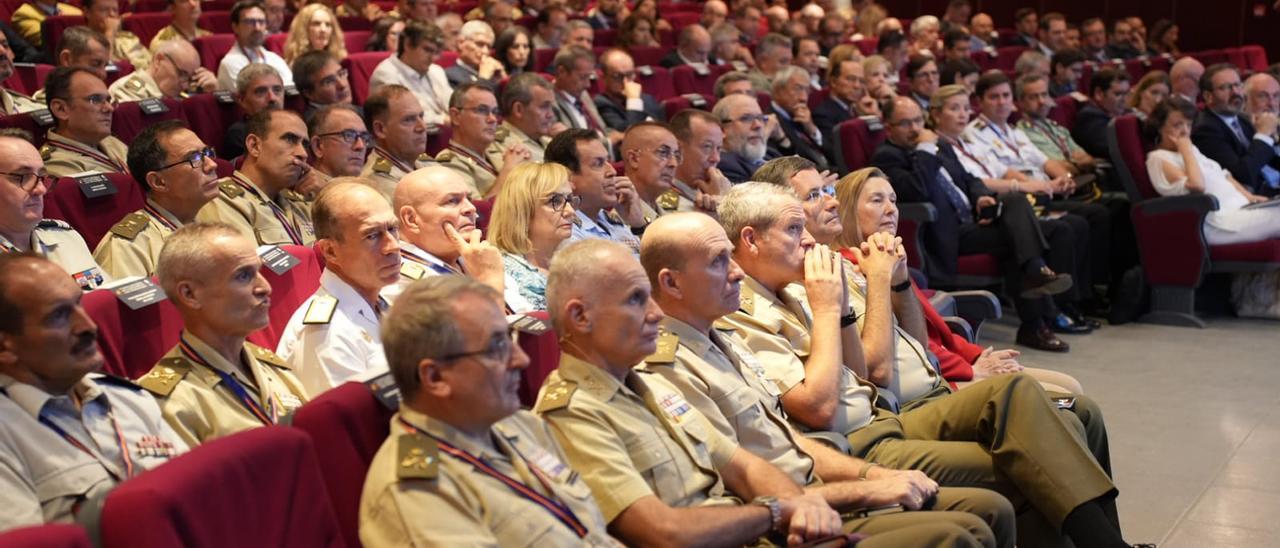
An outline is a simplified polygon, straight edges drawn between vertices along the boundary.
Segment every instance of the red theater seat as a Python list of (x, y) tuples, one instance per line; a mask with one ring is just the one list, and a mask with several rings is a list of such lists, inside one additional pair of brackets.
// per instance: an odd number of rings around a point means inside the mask
[(393, 412), (378, 401), (367, 386), (361, 383), (348, 382), (321, 394), (298, 410), (291, 424), (309, 434), (314, 443), (338, 524), (348, 546), (359, 546), (358, 524), (360, 499), (367, 471), (374, 456), (389, 434), (389, 425)]
[(2, 84), (7, 88), (30, 96), (43, 87), (45, 79), (54, 69), (55, 65), (20, 63), (14, 63), (14, 73)]
[(714, 97), (714, 86), (717, 79), (725, 73), (733, 70), (731, 65), (708, 65), (708, 74), (700, 76), (693, 67), (686, 65), (681, 65), (669, 69), (675, 93), (680, 94), (696, 93), (708, 96)]
[[(663, 13), (662, 18), (669, 22), (672, 26), (674, 32), (678, 34), (683, 28), (700, 22), (701, 14), (696, 11), (685, 11), (669, 12), (659, 11)], [(676, 6), (681, 6), (684, 4), (676, 4)], [(693, 8), (697, 5), (690, 4)]]
[(445, 125), (438, 127), (438, 131), (432, 134), (428, 134), (427, 141), (426, 153), (434, 157), (446, 148), (451, 138), (451, 126)]
[[(648, 66), (652, 73), (648, 75), (642, 75), (637, 71), (636, 79), (641, 85), (645, 93), (649, 94), (659, 101), (676, 95), (673, 85), (671, 76), (668, 69), (654, 64)], [(644, 66), (637, 62), (636, 66)]]
[(222, 58), (231, 50), (235, 43), (235, 34), (214, 34), (208, 36), (198, 37), (192, 42), (201, 60), (202, 66), (216, 74)]
[(439, 53), (435, 59), (435, 64), (436, 64), (443, 68), (450, 68), (457, 62), (457, 52), (452, 50), (447, 50)]
[(364, 51), (367, 42), (371, 34), (370, 30), (365, 29), (361, 30), (346, 29), (344, 26), (344, 44), (348, 52), (360, 52)]
[(287, 546), (336, 547), (345, 546), (336, 521), (311, 439), (304, 432), (288, 427), (265, 427), (245, 431), (208, 442), (152, 470), (120, 484), (108, 494), (101, 512), (102, 547), (152, 548), (182, 546), (189, 548), (240, 546)]
[(594, 31), (593, 47), (605, 47), (606, 48), (614, 46), (616, 41), (617, 31), (616, 29), (598, 29)]
[(68, 28), (75, 26), (82, 26), (86, 24), (86, 20), (84, 16), (80, 15), (53, 15), (45, 18), (41, 25), (42, 40), (47, 51), (52, 52), (58, 45), (63, 32)]
[(94, 250), (98, 243), (116, 223), (126, 215), (143, 207), (146, 198), (139, 184), (129, 174), (113, 173), (106, 175), (118, 190), (115, 194), (93, 198), (85, 197), (75, 179), (63, 177), (58, 179), (46, 197), (46, 202), (51, 202), (59, 218), (67, 222), (84, 238), (89, 249)]
[(173, 17), (169, 13), (162, 11), (158, 12), (134, 13), (122, 19), (122, 28), (137, 35), (143, 43), (149, 46), (151, 41), (163, 28), (171, 23)]
[(390, 56), (391, 52), (354, 52), (341, 61), (342, 66), (348, 70), (349, 81), (353, 95), (352, 99), (354, 104), (363, 104), (370, 92), (369, 85), (372, 73), (381, 62)]
[(283, 56), (283, 48), (288, 36), (287, 32), (280, 32), (267, 36), (264, 43), (265, 48), (279, 55)]
[(1073, 128), (1076, 115), (1080, 105), (1071, 95), (1065, 95), (1056, 99), (1056, 105), (1050, 112), (1049, 117), (1060, 125), (1069, 130)]
[(192, 131), (196, 133), (207, 146), (222, 147), (224, 134), (229, 126), (243, 118), (243, 111), (237, 103), (224, 103), (219, 101), (217, 96), (210, 94), (196, 94), (183, 99), (181, 103), (184, 114)]
[(5, 116), (0, 116), (0, 128), (12, 128), (25, 130), (32, 135), (32, 144), (38, 148), (44, 144), (46, 136), (45, 133), (47, 128), (40, 126), (30, 113), (24, 113)]
[[(678, 95), (662, 100), (662, 105), (667, 119), (669, 120), (682, 110), (691, 108), (695, 108), (690, 97), (697, 94), (690, 94), (688, 95)], [(710, 95), (702, 95), (702, 98), (706, 105), (701, 108), (704, 110), (710, 111), (715, 102)]]
[[(549, 330), (543, 334), (535, 336), (521, 333), (519, 341), (521, 347), (530, 359), (530, 364), (522, 373), (519, 391), (520, 398), (524, 406), (532, 407), (536, 400), (539, 389), (549, 374), (557, 368), (560, 355), (560, 349), (557, 336), (554, 330)], [(545, 312), (539, 311), (526, 314), (549, 323), (549, 315)]]
[(117, 105), (113, 114), (112, 123), (112, 131), (113, 135), (126, 143), (131, 143), (138, 134), (146, 127), (160, 121), (173, 119), (187, 122), (181, 102), (175, 99), (165, 98), (160, 100), (169, 108), (167, 112), (152, 115), (143, 113), (139, 102), (128, 102)]
[(310, 246), (286, 245), (280, 247), (298, 258), (300, 263), (280, 276), (267, 268), (262, 268), (261, 273), (271, 285), (272, 289), (269, 314), (270, 320), (267, 327), (250, 335), (249, 340), (265, 348), (275, 350), (291, 316), (318, 288), (322, 269), (315, 250)]
[(661, 47), (632, 47), (627, 50), (632, 57), (636, 67), (648, 65), (657, 68), (661, 68), (659, 63), (663, 56), (669, 51)]
[(836, 127), (834, 147), (841, 153), (837, 155), (837, 169), (839, 173), (845, 174), (868, 166), (875, 149), (885, 138), (885, 131), (871, 131), (867, 125), (866, 121), (859, 118), (854, 118), (841, 123)]
[(98, 326), (98, 341), (105, 359), (104, 372), (110, 374), (136, 379), (147, 373), (178, 341), (183, 325), (179, 312), (168, 299), (134, 311), (119, 301), (113, 291), (106, 289), (97, 289), (84, 294), (82, 304), (88, 314)]
[(997, 48), (997, 55), (994, 61), (994, 67), (1004, 71), (1013, 71), (1017, 59), (1027, 48), (1024, 46), (1005, 46)]
[[(371, 31), (373, 26), (373, 22), (363, 17), (338, 17), (339, 23), (345, 32), (356, 31)], [(348, 45), (348, 51), (351, 52), (364, 50), (363, 42), (357, 49), (351, 49)]]
[(28, 548), (88, 548), (92, 546), (84, 529), (77, 525), (65, 524), (47, 524), (13, 529), (0, 534), (0, 546), (6, 546)]
[(223, 10), (207, 11), (202, 12), (197, 23), (200, 28), (204, 29), (216, 34), (233, 33), (230, 20), (230, 15), (228, 10)]

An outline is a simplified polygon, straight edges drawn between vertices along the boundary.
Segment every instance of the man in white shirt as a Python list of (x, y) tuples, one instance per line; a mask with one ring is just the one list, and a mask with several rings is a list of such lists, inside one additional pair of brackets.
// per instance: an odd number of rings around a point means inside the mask
[(218, 87), (223, 90), (234, 91), (236, 87), (236, 78), (239, 72), (251, 63), (264, 63), (276, 69), (286, 87), (293, 85), (292, 71), (283, 58), (263, 47), (265, 41), (267, 20), (265, 11), (261, 4), (256, 2), (240, 2), (234, 6), (230, 13), (232, 29), (236, 37), (236, 43), (232, 48), (221, 60), (218, 71)]
[(334, 183), (322, 190), (314, 203), (312, 213), (317, 233), (317, 246), (326, 263), (317, 291), (297, 309), (289, 321), (276, 352), (287, 361), (310, 395), (316, 395), (355, 377), (386, 371), (386, 360), (381, 347), (379, 319), (388, 305), (378, 294), (383, 288), (397, 281), (401, 267), (397, 220), (388, 203), (370, 186), (350, 180)]
[(449, 124), (448, 103), (452, 90), (444, 69), (434, 63), (435, 57), (444, 47), (444, 35), (442, 30), (433, 24), (411, 20), (406, 23), (401, 35), (398, 53), (381, 62), (372, 73), (369, 84), (369, 92), (373, 93), (385, 84), (399, 84), (412, 91), (421, 104), (426, 122), (430, 125), (442, 126)]

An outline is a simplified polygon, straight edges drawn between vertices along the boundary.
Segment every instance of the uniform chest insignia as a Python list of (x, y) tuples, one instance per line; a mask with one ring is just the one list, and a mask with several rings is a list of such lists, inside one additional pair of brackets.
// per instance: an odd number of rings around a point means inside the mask
[(53, 147), (46, 144), (41, 147), (39, 152), (41, 156), (44, 161), (49, 161), (52, 155), (53, 151)]
[(397, 441), (397, 479), (435, 479), (438, 474), (439, 457), (437, 444), (428, 437), (419, 433), (413, 433), (400, 436)]
[(392, 165), (388, 159), (380, 157), (374, 162), (373, 169), (374, 173), (387, 174), (391, 173)]
[(645, 359), (646, 363), (657, 364), (669, 364), (675, 362), (675, 356), (679, 343), (679, 336), (664, 329), (660, 329), (659, 335), (656, 342), (656, 348), (655, 353)]
[(668, 211), (674, 211), (677, 209), (679, 201), (679, 195), (674, 190), (670, 190), (658, 196), (657, 205), (661, 208)]
[(433, 161), (433, 158), (428, 154), (424, 152), (418, 156), (417, 161), (418, 163), (422, 163), (426, 162), (428, 163)]
[(435, 157), (435, 161), (442, 163), (449, 163), (456, 157), (455, 153), (451, 150), (445, 150), (442, 151)]

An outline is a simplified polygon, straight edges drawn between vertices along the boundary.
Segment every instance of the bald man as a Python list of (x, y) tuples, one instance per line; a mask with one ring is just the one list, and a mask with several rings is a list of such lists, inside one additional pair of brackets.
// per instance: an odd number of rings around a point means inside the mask
[(312, 217), (316, 232), (316, 246), (325, 264), (319, 287), (311, 297), (300, 305), (288, 322), (276, 352), (287, 361), (310, 395), (317, 395), (348, 380), (362, 380), (387, 372), (380, 336), (380, 318), (390, 305), (379, 296), (380, 290), (398, 281), (401, 263), (397, 221), (390, 204), (371, 186), (373, 181), (352, 177), (338, 177), (320, 191), (312, 207)]
[(682, 65), (690, 65), (700, 74), (706, 72), (712, 45), (711, 36), (707, 28), (699, 24), (694, 24), (684, 27), (680, 33), (677, 48), (666, 55), (658, 62), (662, 67), (671, 68)]
[(214, 91), (217, 87), (216, 77), (201, 65), (199, 56), (192, 44), (184, 40), (171, 40), (159, 43), (154, 54), (153, 61), (146, 70), (137, 71), (115, 82), (108, 88), (111, 95), (118, 103), (138, 101), (151, 98), (182, 99), (189, 93), (206, 93)]
[(1171, 93), (1195, 104), (1200, 96), (1199, 82), (1205, 71), (1204, 65), (1196, 59), (1190, 56), (1186, 56), (1175, 62), (1170, 69)]
[(633, 184), (640, 199), (644, 220), (646, 224), (661, 215), (677, 210), (679, 196), (672, 190), (677, 168), (681, 161), (680, 145), (672, 131), (665, 124), (654, 122), (642, 122), (627, 129), (620, 147), (626, 175)]
[(724, 22), (728, 16), (728, 8), (725, 2), (721, 0), (708, 0), (704, 5), (699, 23), (705, 28), (709, 29), (716, 25)]
[(1243, 112), (1251, 116), (1266, 112), (1274, 114), (1280, 114), (1280, 81), (1270, 74), (1265, 72), (1260, 72), (1252, 75), (1244, 81), (1245, 102)]

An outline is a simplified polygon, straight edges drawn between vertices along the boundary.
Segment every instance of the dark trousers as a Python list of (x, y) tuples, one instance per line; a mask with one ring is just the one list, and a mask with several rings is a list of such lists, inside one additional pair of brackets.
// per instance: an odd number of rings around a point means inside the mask
[[(1042, 259), (1056, 270), (1055, 262), (1066, 261), (1067, 266), (1075, 263), (1074, 250), (1072, 246), (1070, 228), (1053, 220), (1045, 224), (1038, 220), (1030, 203), (1023, 194), (1010, 193), (998, 197), (1004, 207), (1001, 217), (991, 224), (966, 223), (959, 227), (959, 253), (963, 255), (979, 253), (991, 253), (1000, 258), (1006, 289), (1013, 299), (1023, 329), (1037, 329), (1041, 326), (1050, 306), (1046, 299), (1024, 299), (1019, 297), (1025, 266), (1030, 261)], [(1062, 248), (1056, 254), (1052, 253), (1054, 247)]]

